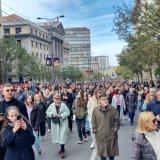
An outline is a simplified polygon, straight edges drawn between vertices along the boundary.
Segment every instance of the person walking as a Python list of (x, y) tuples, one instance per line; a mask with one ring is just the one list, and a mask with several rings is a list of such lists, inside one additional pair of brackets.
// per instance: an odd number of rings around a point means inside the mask
[[(101, 89), (95, 89), (94, 94), (94, 96), (90, 98), (87, 105), (88, 113), (88, 118), (90, 125), (91, 130), (92, 130), (91, 120), (92, 116), (92, 115), (94, 108), (98, 106), (100, 102), (99, 101), (99, 97), (102, 93)], [(92, 144), (91, 142), (90, 148), (92, 149), (96, 146), (95, 139), (95, 135), (91, 132), (92, 140)]]
[(51, 104), (48, 108), (46, 112), (46, 113), (49, 118), (50, 116), (52, 120), (51, 123), (51, 131), (52, 143), (59, 144), (60, 146), (60, 151), (58, 153), (61, 158), (64, 158), (65, 156), (65, 146), (68, 136), (69, 131), (68, 120), (68, 116), (70, 115), (70, 111), (68, 107), (63, 103), (61, 101), (61, 95), (58, 94), (54, 96), (54, 103)]
[(33, 134), (32, 129), (30, 125), (23, 115), (22, 115), (16, 106), (12, 106), (8, 108), (7, 109), (5, 115), (4, 128), (3, 126), (2, 133), (2, 146), (6, 148), (6, 152), (5, 155), (4, 160), (35, 160), (34, 152), (32, 148), (33, 143), (34, 145), (35, 139), (35, 138)]
[(135, 93), (134, 92), (134, 88), (131, 87), (129, 90), (129, 92), (126, 97), (126, 101), (129, 114), (130, 125), (133, 126), (135, 112), (137, 105), (137, 97)]
[[(5, 120), (4, 115), (5, 111), (6, 113), (7, 108), (9, 108), (11, 106), (16, 106), (19, 110), (23, 116), (25, 116), (28, 120), (28, 116), (26, 107), (24, 103), (19, 101), (18, 100), (14, 98), (14, 94), (12, 93), (14, 93), (13, 86), (10, 84), (4, 84), (4, 85), (2, 89), (3, 100), (1, 101), (0, 102), (0, 114), (1, 112), (0, 119), (0, 130), (1, 132), (3, 121)], [(5, 148), (3, 147), (1, 147), (0, 152), (0, 159), (4, 159), (5, 152)]]
[(38, 137), (38, 132), (39, 124), (41, 120), (40, 114), (38, 106), (34, 105), (34, 97), (31, 95), (27, 97), (26, 102), (27, 111), (29, 119), (29, 121), (32, 127), (34, 136), (35, 136), (35, 147), (37, 150), (39, 155), (41, 154), (41, 150), (40, 143)]
[(41, 117), (39, 123), (39, 127), (38, 134), (39, 132), (41, 137), (39, 137), (39, 141), (40, 139), (41, 141), (45, 139), (44, 138), (46, 131), (45, 123), (46, 119), (46, 113), (47, 107), (45, 103), (45, 102), (42, 101), (42, 98), (40, 94), (38, 93), (39, 94), (35, 94), (34, 97), (35, 105), (38, 107), (40, 116)]
[[(81, 144), (89, 139), (88, 138), (86, 135), (85, 126), (85, 120), (87, 112), (87, 101), (88, 103), (87, 99), (84, 99), (84, 97), (83, 92), (79, 91), (78, 94), (78, 98), (74, 100), (76, 101), (73, 102), (72, 108), (74, 115), (75, 113), (76, 119), (77, 128), (79, 139), (78, 143)], [(84, 135), (84, 139), (83, 137)]]
[(158, 129), (157, 131), (158, 125), (157, 120), (153, 113), (151, 112), (147, 112), (147, 111), (145, 112), (141, 112), (139, 116), (138, 123), (138, 127), (137, 129), (132, 136), (132, 160), (159, 160), (160, 158), (160, 137), (160, 133)]
[(115, 107), (117, 110), (119, 114), (120, 120), (122, 120), (124, 110), (126, 109), (126, 106), (123, 95), (122, 95), (120, 90), (118, 89), (116, 89), (115, 92), (115, 94), (112, 99), (112, 104), (111, 105)]
[(107, 160), (107, 156), (109, 160), (114, 160), (114, 157), (119, 155), (118, 138), (118, 132), (120, 124), (119, 114), (115, 107), (111, 106), (109, 103), (108, 96), (105, 94), (103, 94), (99, 96), (100, 101), (100, 105), (99, 105), (95, 108), (94, 108), (92, 116), (92, 131), (95, 135), (96, 139), (97, 151), (97, 155), (101, 157), (101, 160)]

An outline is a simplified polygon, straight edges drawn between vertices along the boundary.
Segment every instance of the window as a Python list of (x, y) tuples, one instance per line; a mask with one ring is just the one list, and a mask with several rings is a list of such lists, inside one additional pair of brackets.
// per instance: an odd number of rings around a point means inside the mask
[(33, 33), (33, 29), (31, 27), (30, 31), (32, 35)]
[(45, 44), (43, 44), (43, 50), (45, 50)]
[(15, 31), (16, 29), (16, 34), (20, 34), (21, 32), (21, 28), (16, 28)]
[(37, 30), (35, 30), (35, 35), (37, 35)]
[(17, 40), (17, 43), (20, 44), (21, 44), (21, 40)]
[(44, 55), (44, 61), (46, 58), (44, 53)]
[(36, 53), (37, 58), (38, 57), (38, 53)]
[(10, 34), (10, 28), (5, 28), (4, 30), (4, 34)]
[(37, 41), (35, 46), (36, 46), (37, 49), (38, 47), (38, 43)]
[(41, 33), (39, 31), (39, 35), (41, 38)]
[(45, 35), (43, 33), (43, 38), (45, 38)]
[(42, 43), (40, 43), (40, 50), (42, 47)]
[(32, 47), (34, 47), (34, 41), (32, 39), (31, 42)]

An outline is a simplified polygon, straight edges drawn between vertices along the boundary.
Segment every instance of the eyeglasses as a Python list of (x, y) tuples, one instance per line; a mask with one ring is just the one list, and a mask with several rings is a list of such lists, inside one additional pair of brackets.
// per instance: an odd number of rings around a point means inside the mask
[(102, 100), (109, 100), (105, 98), (106, 99), (99, 99)]
[(157, 121), (157, 118), (155, 118), (152, 120), (148, 122), (152, 122), (154, 125)]
[(12, 89), (8, 89), (4, 91), (8, 92), (11, 91), (11, 92), (15, 91)]
[(55, 98), (55, 100), (61, 100), (61, 98)]

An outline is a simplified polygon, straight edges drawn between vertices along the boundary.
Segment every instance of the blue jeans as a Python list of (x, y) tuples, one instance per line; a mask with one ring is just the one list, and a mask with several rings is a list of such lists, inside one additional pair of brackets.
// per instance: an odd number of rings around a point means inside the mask
[(38, 131), (33, 131), (33, 133), (35, 137), (35, 148), (38, 150), (36, 151), (41, 151), (40, 143), (38, 137)]
[(133, 124), (134, 118), (134, 112), (129, 112), (130, 123)]
[(142, 110), (143, 102), (143, 101), (144, 100), (138, 100), (137, 107), (141, 113)]
[(47, 118), (48, 129), (52, 130), (51, 129), (51, 119), (52, 118), (48, 117)]
[[(109, 155), (108, 160), (114, 160), (114, 156), (110, 156)], [(102, 156), (101, 159), (102, 160), (107, 160), (107, 158)]]
[(90, 131), (90, 127), (88, 117), (88, 113), (86, 116), (85, 123), (85, 127), (86, 131)]
[(85, 138), (86, 138), (85, 125), (85, 119), (77, 119), (76, 117), (76, 121), (78, 134), (80, 141), (84, 140), (83, 139), (83, 135), (84, 137)]

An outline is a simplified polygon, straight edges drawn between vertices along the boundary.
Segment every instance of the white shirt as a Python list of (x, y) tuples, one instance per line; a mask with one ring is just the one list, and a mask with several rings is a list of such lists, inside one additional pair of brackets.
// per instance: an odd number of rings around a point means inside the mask
[(157, 160), (160, 160), (160, 132), (154, 131), (153, 132), (149, 132), (145, 134), (145, 138), (149, 141), (155, 152), (157, 157)]

